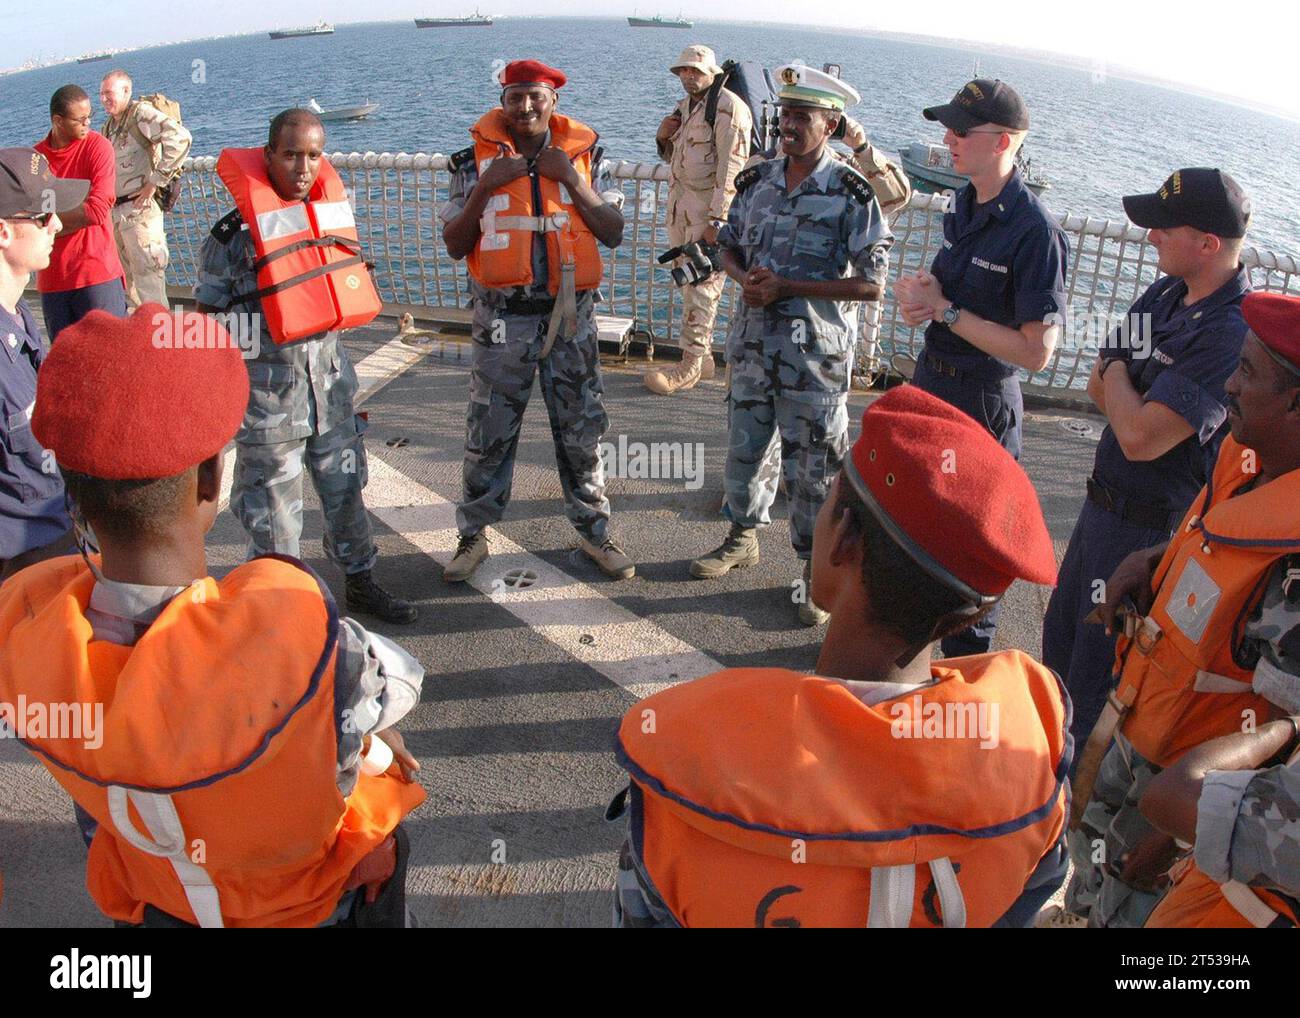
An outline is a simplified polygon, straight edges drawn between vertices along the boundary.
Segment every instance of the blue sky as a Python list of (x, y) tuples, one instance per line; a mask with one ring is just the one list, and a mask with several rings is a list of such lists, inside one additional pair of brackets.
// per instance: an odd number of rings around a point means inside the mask
[[(1288, 5), (1278, 4), (1238, 20), (1210, 16), (1207, 5), (1154, 3), (1150, 0), (1082, 0), (1066, 5), (1010, 0), (997, 6), (949, 0), (930, 0), (925, 4), (868, 5), (858, 0), (826, 0), (799, 23), (912, 33), (977, 42), (999, 43), (1081, 56), (1120, 74), (1124, 68), (1300, 113), (1300, 91), (1289, 81), (1295, 32), (1280, 22)], [(479, 7), (496, 15), (625, 15), (636, 11), (703, 18), (723, 5), (687, 0), (629, 0), (625, 3), (590, 0), (403, 0), (362, 5), (342, 0), (287, 3), (282, 0), (238, 0), (171, 6), (152, 0), (71, 0), (43, 6), (0, 0), (0, 69), (20, 65), (30, 59), (70, 56), (105, 48), (131, 48), (214, 35), (240, 34), (328, 20), (333, 22), (399, 20), (421, 15), (461, 15)], [(789, 0), (746, 0), (745, 16), (754, 20), (792, 23)]]

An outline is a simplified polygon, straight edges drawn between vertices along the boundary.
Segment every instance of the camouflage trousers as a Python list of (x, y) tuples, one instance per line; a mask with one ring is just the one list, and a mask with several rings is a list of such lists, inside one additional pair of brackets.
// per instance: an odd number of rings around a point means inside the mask
[(259, 444), (237, 442), (231, 509), (250, 536), (249, 557), (273, 552), (300, 558), (299, 546), (303, 522), (303, 477), (305, 465), (320, 500), (325, 522), (324, 551), (348, 575), (370, 570), (378, 558), (370, 521), (361, 494), (367, 482), (367, 461), (363, 438), (365, 420), (355, 417), (323, 434), (281, 443)]
[(1068, 834), (1073, 873), (1066, 890), (1065, 902), (1067, 910), (1087, 917), (1091, 928), (1141, 928), (1165, 892), (1144, 892), (1125, 883), (1116, 876), (1122, 858), (1155, 830), (1137, 808), (1147, 785), (1160, 770), (1140, 756), (1120, 733), (1116, 735), (1102, 761), (1081, 826)]
[(111, 211), (118, 255), (124, 271), (128, 305), (132, 311), (142, 303), (155, 302), (169, 307), (166, 294), (165, 271), (170, 259), (164, 228), (164, 216), (156, 202), (150, 201), (143, 210), (137, 210), (132, 202), (116, 206)]
[[(714, 322), (727, 275), (719, 270), (701, 284), (681, 287), (679, 291), (682, 302), (682, 315), (678, 336), (681, 349), (701, 356), (712, 350)], [(701, 238), (708, 225), (707, 221), (701, 224), (692, 225), (683, 220), (679, 221), (670, 219), (668, 225), (670, 247), (675, 247)]]
[(548, 414), (567, 517), (580, 534), (597, 545), (605, 540), (610, 513), (599, 446), (609, 424), (604, 406), (592, 294), (579, 294), (577, 335), (557, 338), (546, 359), (540, 357), (549, 322), (549, 314), (510, 314), (475, 299), (472, 329), (473, 355), (463, 472), (463, 498), (455, 512), (460, 534), (469, 536), (500, 520), (509, 501), (520, 430), (537, 375)]
[(815, 521), (848, 448), (847, 396), (828, 403), (812, 403), (780, 396), (733, 381), (728, 395), (729, 445), (724, 477), (725, 499), (723, 515), (746, 528), (770, 524), (770, 510), (776, 495), (778, 478), (774, 471), (763, 469), (774, 434), (779, 434), (781, 470), (786, 483), (792, 544), (799, 558), (810, 559)]

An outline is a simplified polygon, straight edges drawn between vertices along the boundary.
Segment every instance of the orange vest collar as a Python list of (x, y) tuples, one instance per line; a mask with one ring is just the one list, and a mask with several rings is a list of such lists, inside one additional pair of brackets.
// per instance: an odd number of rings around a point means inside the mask
[[(550, 119), (551, 144), (563, 150), (572, 160), (595, 147), (598, 137), (595, 131), (580, 122), (554, 112)], [(509, 132), (507, 118), (503, 109), (497, 107), (482, 116), (469, 132), (475, 141), (506, 147), (511, 153), (516, 151), (514, 142)]]

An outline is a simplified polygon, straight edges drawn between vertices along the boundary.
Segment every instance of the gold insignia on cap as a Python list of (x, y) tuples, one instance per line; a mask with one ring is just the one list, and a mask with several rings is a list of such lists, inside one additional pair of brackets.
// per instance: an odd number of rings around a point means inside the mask
[(982, 100), (985, 98), (984, 94), (978, 85), (972, 82), (965, 86), (975, 100)]
[(1172, 186), (1173, 194), (1181, 194), (1181, 171), (1175, 171), (1170, 179)]
[(802, 76), (798, 67), (794, 66), (788, 66), (781, 69), (781, 80), (783, 84), (791, 85), (798, 84), (801, 80)]
[(31, 157), (31, 166), (30, 173), (33, 175), (37, 175), (39, 171), (41, 157), (39, 153), (33, 153)]

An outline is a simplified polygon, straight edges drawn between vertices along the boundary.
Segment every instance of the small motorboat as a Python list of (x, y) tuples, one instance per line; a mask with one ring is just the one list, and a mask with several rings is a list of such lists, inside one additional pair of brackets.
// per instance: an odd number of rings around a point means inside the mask
[(379, 104), (367, 102), (358, 105), (339, 107), (331, 109), (322, 108), (313, 97), (305, 107), (319, 116), (322, 122), (341, 122), (361, 120), (371, 115), (379, 108)]
[[(944, 144), (931, 144), (918, 141), (903, 148), (899, 154), (903, 168), (922, 189), (959, 189), (969, 183), (969, 177), (953, 170), (951, 154)], [(1030, 160), (1021, 148), (1016, 159), (1027, 187), (1037, 195), (1051, 188), (1050, 183), (1036, 173)]]

